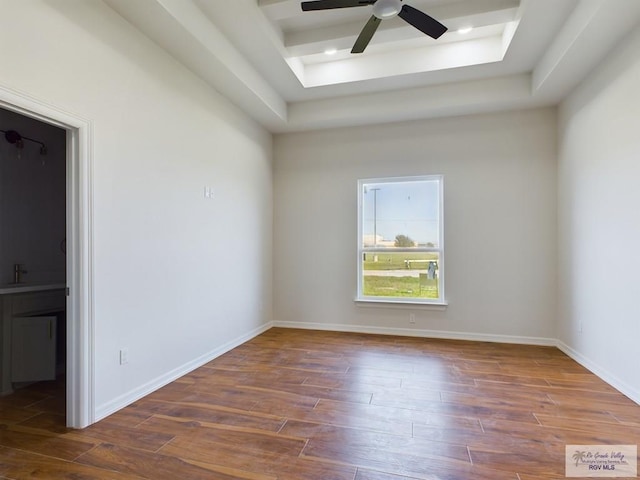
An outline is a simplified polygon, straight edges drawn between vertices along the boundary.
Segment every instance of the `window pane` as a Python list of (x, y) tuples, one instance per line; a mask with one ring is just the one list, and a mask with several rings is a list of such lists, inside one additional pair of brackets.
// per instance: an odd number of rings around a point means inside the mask
[(438, 180), (411, 181), (363, 184), (362, 199), (362, 247), (395, 248), (423, 247), (440, 248), (439, 241), (440, 235), (439, 228), (440, 196)]
[(386, 252), (384, 253), (363, 253), (362, 271), (363, 279), (363, 295), (375, 297), (407, 297), (429, 299), (440, 299), (438, 282), (440, 261), (438, 252)]

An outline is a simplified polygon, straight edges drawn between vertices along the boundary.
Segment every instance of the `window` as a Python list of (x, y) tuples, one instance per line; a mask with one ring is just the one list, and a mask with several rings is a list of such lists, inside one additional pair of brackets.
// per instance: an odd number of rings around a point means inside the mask
[(357, 300), (404, 303), (444, 304), (444, 269), (442, 213), (443, 209), (443, 176), (414, 177), (362, 180), (358, 182), (359, 197), (358, 206), (358, 291)]

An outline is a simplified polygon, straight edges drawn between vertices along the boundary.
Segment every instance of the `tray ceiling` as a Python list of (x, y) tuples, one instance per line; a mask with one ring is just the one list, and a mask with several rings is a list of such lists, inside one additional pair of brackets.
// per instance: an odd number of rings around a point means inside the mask
[(640, 2), (636, 0), (403, 0), (407, 3), (444, 23), (449, 30), (435, 41), (398, 18), (383, 21), (364, 54), (350, 54), (351, 47), (372, 13), (372, 6), (303, 12), (299, 0), (105, 0), (110, 6), (159, 45), (270, 130), (276, 132), (396, 121), (557, 104), (640, 20)]

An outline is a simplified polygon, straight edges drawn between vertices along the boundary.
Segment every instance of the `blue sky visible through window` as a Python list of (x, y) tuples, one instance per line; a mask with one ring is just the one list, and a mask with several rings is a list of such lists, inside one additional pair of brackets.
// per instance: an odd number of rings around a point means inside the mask
[(397, 235), (405, 235), (409, 237), (420, 246), (425, 246), (428, 242), (438, 247), (439, 239), (438, 227), (439, 205), (439, 197), (438, 180), (424, 180), (422, 181), (407, 181), (387, 183), (368, 183), (363, 185), (363, 236), (373, 236), (374, 232), (385, 241), (394, 241)]

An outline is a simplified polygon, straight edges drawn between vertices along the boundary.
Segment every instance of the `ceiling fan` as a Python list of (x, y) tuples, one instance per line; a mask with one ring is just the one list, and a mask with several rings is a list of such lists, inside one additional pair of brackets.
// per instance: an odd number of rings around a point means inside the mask
[(446, 32), (448, 28), (430, 16), (402, 2), (402, 0), (314, 0), (310, 1), (303, 1), (301, 5), (303, 11), (312, 11), (373, 5), (373, 14), (361, 32), (350, 53), (362, 53), (368, 45), (382, 20), (397, 16), (432, 38), (436, 39)]

